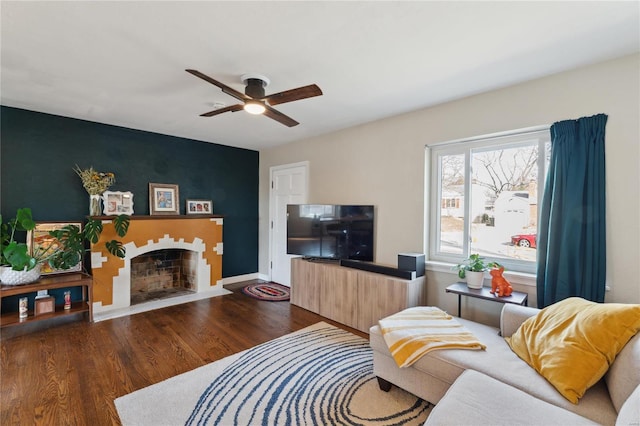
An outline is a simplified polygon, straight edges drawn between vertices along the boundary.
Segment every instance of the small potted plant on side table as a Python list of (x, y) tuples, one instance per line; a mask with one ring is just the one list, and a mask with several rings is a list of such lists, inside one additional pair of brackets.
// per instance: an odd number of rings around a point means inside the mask
[(472, 289), (481, 289), (483, 286), (485, 272), (491, 268), (501, 266), (496, 262), (491, 262), (485, 263), (484, 259), (478, 254), (472, 254), (460, 264), (454, 266), (453, 269), (458, 271), (459, 278), (466, 279), (467, 286)]

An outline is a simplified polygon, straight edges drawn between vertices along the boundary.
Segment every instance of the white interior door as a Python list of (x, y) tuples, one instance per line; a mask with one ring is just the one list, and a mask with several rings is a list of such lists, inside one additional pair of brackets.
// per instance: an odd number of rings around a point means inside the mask
[(287, 204), (303, 204), (307, 202), (308, 180), (308, 161), (294, 164), (271, 167), (270, 172), (271, 181), (270, 198), (270, 219), (271, 229), (270, 236), (271, 240), (270, 247), (270, 272), (272, 281), (283, 285), (290, 286), (290, 260), (293, 256), (287, 255), (286, 245), (287, 229)]

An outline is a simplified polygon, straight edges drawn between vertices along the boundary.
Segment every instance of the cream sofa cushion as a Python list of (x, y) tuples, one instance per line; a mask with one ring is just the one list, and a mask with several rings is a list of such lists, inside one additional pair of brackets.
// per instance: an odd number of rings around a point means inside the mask
[(609, 389), (611, 399), (618, 413), (622, 406), (629, 396), (640, 384), (640, 332), (630, 340), (617, 356), (614, 362), (605, 376), (606, 383)]
[(621, 408), (619, 415), (616, 421), (616, 426), (637, 426), (640, 422), (640, 386), (639, 384), (626, 401)]
[(442, 400), (434, 408), (425, 422), (425, 426), (432, 425), (444, 426), (448, 425), (455, 426), (471, 424), (476, 425), (506, 426), (519, 425), (597, 425), (593, 421), (533, 397), (511, 386), (505, 384), (481, 373), (467, 369), (449, 389)]

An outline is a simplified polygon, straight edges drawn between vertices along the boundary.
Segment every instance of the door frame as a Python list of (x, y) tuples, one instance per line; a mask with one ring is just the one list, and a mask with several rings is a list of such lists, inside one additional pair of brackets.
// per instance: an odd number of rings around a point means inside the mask
[(272, 224), (275, 219), (275, 207), (273, 177), (274, 173), (283, 170), (304, 167), (305, 171), (304, 203), (308, 202), (310, 167), (310, 163), (308, 160), (299, 162), (286, 164), (275, 166), (271, 166), (269, 169), (269, 211), (268, 232), (269, 238), (268, 275), (269, 282), (272, 280), (272, 264), (274, 256), (273, 247), (273, 228)]

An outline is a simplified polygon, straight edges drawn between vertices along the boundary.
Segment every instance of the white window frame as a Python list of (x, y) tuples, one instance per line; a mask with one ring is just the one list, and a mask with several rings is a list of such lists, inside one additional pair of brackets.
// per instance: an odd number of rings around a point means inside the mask
[[(497, 149), (508, 148), (530, 143), (533, 139), (538, 139), (538, 206), (541, 206), (547, 165), (545, 159), (545, 144), (550, 142), (550, 124), (528, 128), (451, 141), (429, 145), (425, 147), (426, 189), (425, 230), (427, 230), (425, 238), (428, 261), (445, 263), (454, 265), (460, 263), (469, 256), (469, 244), (470, 220), (472, 204), (470, 200), (472, 179), (471, 162), (471, 151), (481, 149)], [(465, 154), (465, 172), (464, 187), (465, 207), (463, 245), (462, 254), (447, 253), (438, 251), (439, 227), (441, 212), (440, 204), (441, 194), (440, 169), (440, 157), (444, 155), (460, 155)], [(508, 271), (536, 274), (536, 262), (500, 258), (492, 259), (487, 256), (487, 261), (495, 260), (504, 265)], [(538, 224), (540, 220), (540, 208), (538, 208)]]

